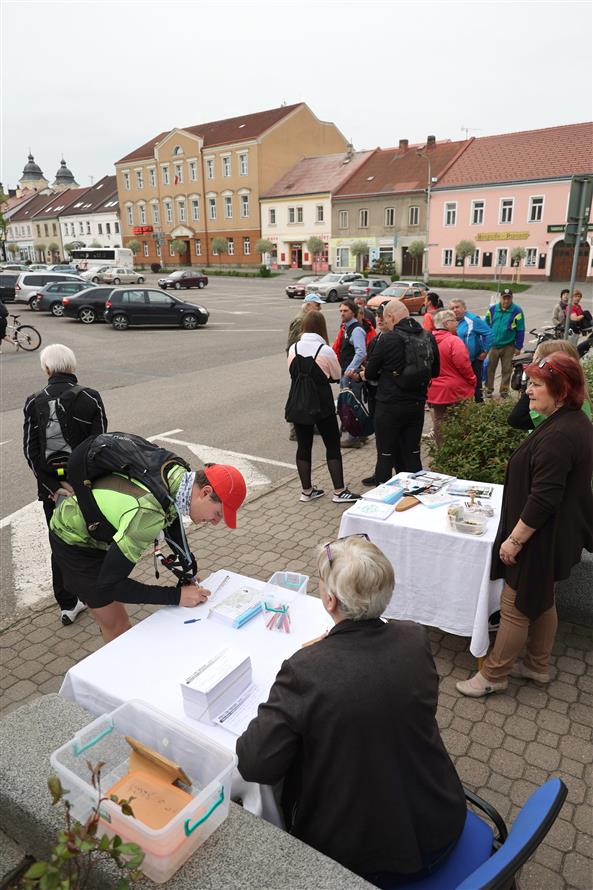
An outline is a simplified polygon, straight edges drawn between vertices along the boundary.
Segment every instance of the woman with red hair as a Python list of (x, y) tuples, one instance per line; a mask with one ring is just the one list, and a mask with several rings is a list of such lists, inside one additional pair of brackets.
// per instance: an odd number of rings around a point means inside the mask
[[(555, 583), (568, 577), (573, 566), (580, 561), (583, 548), (593, 553), (593, 497), (591, 485), (593, 470), (593, 425), (581, 409), (585, 393), (585, 379), (580, 363), (566, 353), (556, 352), (527, 367), (529, 406), (546, 418), (512, 454), (507, 467), (499, 528), (493, 547), (491, 578), (504, 580), (501, 604), (501, 621), (494, 645), (478, 672), (471, 679), (457, 683), (457, 689), (464, 695), (477, 697), (506, 689), (509, 675), (529, 679), (541, 684), (549, 682), (549, 658), (558, 628), (554, 596)], [(525, 645), (523, 661), (516, 660)]]

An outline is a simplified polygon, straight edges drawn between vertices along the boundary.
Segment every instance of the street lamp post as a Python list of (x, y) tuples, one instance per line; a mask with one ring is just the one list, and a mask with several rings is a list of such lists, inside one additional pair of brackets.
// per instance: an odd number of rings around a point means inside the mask
[(432, 177), (431, 160), (428, 154), (418, 150), (417, 154), (418, 156), (427, 160), (428, 172), (427, 170), (428, 175), (426, 193), (427, 198), (426, 209), (426, 243), (425, 254), (426, 256), (425, 267), (423, 275), (424, 281), (427, 283), (429, 279), (429, 248), (430, 240), (429, 236), (430, 216), (430, 207), (432, 183)]

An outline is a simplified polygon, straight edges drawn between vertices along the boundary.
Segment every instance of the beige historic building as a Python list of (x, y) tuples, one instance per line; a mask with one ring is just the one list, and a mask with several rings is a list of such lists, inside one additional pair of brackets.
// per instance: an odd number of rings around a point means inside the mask
[[(334, 269), (351, 270), (362, 268), (378, 259), (394, 262), (398, 275), (419, 276), (423, 270), (423, 257), (413, 258), (408, 250), (413, 241), (428, 243), (427, 210), (429, 191), (458, 156), (465, 146), (465, 142), (438, 142), (430, 135), (425, 144), (411, 145), (403, 138), (397, 148), (377, 149), (332, 197), (332, 234), (329, 261)], [(368, 251), (357, 259), (351, 249), (354, 242), (363, 242)]]
[[(132, 240), (140, 241), (138, 261), (148, 263), (208, 265), (212, 263), (239, 265), (258, 265), (262, 260), (254, 245), (261, 236), (259, 200), (261, 195), (302, 157), (346, 152), (347, 141), (334, 124), (318, 120), (305, 103), (301, 103), (244, 116), (163, 132), (115, 163), (123, 242), (124, 247)], [(224, 249), (215, 250), (213, 238), (224, 239)], [(180, 241), (183, 248), (180, 254), (174, 249)]]

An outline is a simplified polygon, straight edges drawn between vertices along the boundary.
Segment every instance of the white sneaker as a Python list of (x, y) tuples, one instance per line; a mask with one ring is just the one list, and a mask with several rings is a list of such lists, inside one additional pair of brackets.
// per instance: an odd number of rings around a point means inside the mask
[(76, 606), (71, 610), (61, 610), (61, 620), (63, 625), (66, 626), (73, 624), (79, 614), (83, 611), (87, 609), (87, 605), (80, 600), (78, 600)]
[(309, 493), (302, 492), (300, 497), (300, 501), (305, 502), (311, 501), (321, 497), (325, 494), (324, 490), (318, 489), (313, 488)]

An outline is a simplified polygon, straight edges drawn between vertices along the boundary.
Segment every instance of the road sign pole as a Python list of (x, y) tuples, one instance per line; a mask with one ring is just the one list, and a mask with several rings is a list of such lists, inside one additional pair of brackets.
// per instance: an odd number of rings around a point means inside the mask
[[(568, 340), (568, 333), (570, 325), (570, 318), (573, 302), (573, 293), (576, 279), (580, 249), (582, 238), (583, 224), (587, 232), (588, 222), (588, 214), (585, 214), (588, 190), (584, 181), (581, 184), (581, 189), (578, 214), (578, 221), (572, 266), (569, 290), (569, 298), (567, 306), (564, 330), (564, 339)], [(590, 189), (589, 191), (589, 205), (590, 203)]]

